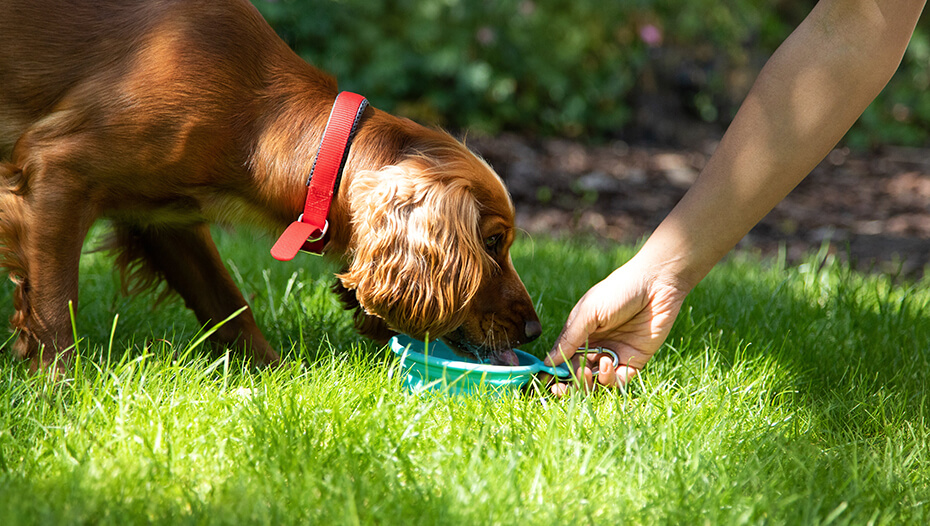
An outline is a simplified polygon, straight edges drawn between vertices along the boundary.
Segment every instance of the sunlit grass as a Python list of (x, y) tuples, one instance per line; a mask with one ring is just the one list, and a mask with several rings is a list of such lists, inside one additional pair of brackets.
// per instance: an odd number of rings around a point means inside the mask
[[(393, 356), (352, 332), (351, 320), (328, 290), (333, 268), (308, 255), (286, 264), (270, 260), (267, 239), (219, 234), (221, 248), (267, 336), (286, 356), (282, 368), (257, 372), (222, 351), (194, 345), (203, 331), (177, 298), (152, 309), (153, 295), (122, 299), (107, 256), (97, 253), (85, 256), (79, 316), (80, 356), (69, 383), (49, 384), (4, 353), (0, 363), (0, 523), (436, 524), (699, 523), (875, 524), (927, 523), (930, 494), (930, 433), (927, 392), (930, 355), (929, 289), (927, 284), (895, 284), (887, 277), (858, 275), (819, 253), (797, 268), (738, 255), (717, 268), (690, 297), (665, 348), (630, 390), (563, 399), (411, 396), (403, 392)], [(513, 259), (536, 302), (546, 331), (528, 350), (541, 356), (552, 342), (576, 298), (633, 253), (633, 247), (595, 246), (537, 238), (520, 240)]]

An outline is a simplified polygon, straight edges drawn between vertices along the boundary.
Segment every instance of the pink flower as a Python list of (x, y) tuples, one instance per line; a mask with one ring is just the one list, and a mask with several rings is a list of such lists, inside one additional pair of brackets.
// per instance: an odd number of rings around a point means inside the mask
[(496, 35), (495, 30), (487, 26), (483, 26), (479, 28), (476, 34), (476, 38), (479, 43), (485, 46), (492, 44), (496, 39)]
[(663, 36), (661, 30), (653, 24), (647, 24), (640, 27), (639, 35), (642, 41), (650, 47), (656, 47), (661, 45)]

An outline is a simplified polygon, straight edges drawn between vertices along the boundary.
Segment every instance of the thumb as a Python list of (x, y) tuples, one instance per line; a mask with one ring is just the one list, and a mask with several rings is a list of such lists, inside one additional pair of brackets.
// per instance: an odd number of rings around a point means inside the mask
[(587, 326), (587, 317), (579, 313), (580, 302), (571, 313), (563, 329), (549, 353), (544, 360), (544, 364), (548, 366), (556, 366), (561, 364), (570, 359), (576, 352), (581, 347), (585, 344), (591, 331)]

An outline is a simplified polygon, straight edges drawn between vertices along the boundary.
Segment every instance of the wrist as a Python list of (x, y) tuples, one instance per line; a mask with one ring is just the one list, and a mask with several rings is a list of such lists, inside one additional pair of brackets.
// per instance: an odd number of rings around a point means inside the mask
[(717, 258), (710, 258), (702, 253), (686, 240), (681, 240), (667, 234), (659, 228), (646, 242), (630, 262), (641, 268), (643, 273), (649, 277), (650, 281), (677, 289), (686, 294), (690, 292), (706, 275), (717, 261)]

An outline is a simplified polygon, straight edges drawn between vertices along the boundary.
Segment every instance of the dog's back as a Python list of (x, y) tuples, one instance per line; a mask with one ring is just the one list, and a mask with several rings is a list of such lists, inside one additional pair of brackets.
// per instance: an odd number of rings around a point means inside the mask
[[(0, 158), (9, 158), (13, 144), (34, 121), (49, 113), (68, 91), (85, 79), (92, 72), (102, 70), (104, 60), (124, 60), (129, 50), (128, 31), (115, 25), (102, 23), (93, 5), (68, 5), (64, 2), (38, 0), (34, 1), (4, 0), (0, 4), (0, 77)], [(98, 39), (92, 36), (103, 27), (110, 38)], [(122, 51), (122, 57), (110, 55)]]
[[(251, 4), (244, 0), (213, 2), (206, 0), (102, 0), (91, 2), (72, 2), (60, 0), (0, 0), (0, 141), (0, 159), (9, 159), (14, 143), (33, 125), (54, 113), (71, 112), (70, 127), (138, 125), (146, 120), (173, 119), (176, 127), (191, 127), (197, 119), (210, 119), (218, 129), (227, 128), (255, 99), (269, 77), (277, 74), (268, 68), (287, 66), (289, 75), (308, 68), (280, 41)], [(310, 80), (322, 83), (321, 89), (335, 90), (335, 83), (317, 71)], [(58, 132), (69, 127), (57, 123)]]

